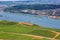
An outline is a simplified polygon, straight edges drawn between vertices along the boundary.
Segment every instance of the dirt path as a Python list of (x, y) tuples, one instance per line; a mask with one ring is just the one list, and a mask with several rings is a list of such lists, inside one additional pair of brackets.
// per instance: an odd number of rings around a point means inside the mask
[(50, 40), (52, 40), (56, 39), (59, 35), (60, 33), (58, 33)]
[(0, 40), (4, 40), (5, 39), (0, 39)]
[(35, 25), (27, 22), (20, 22), (17, 24), (23, 24), (31, 26)]
[[(54, 38), (52, 38), (41, 36), (34, 35), (28, 34), (22, 34), (18, 33), (8, 32), (0, 31), (0, 32), (4, 33), (13, 34), (21, 35), (30, 36), (34, 38), (43, 38), (52, 39)], [(54, 40), (58, 40), (56, 39), (54, 39)]]
[(40, 36), (28, 34), (22, 34), (20, 35), (30, 36), (34, 38), (45, 38), (50, 39), (52, 38)]
[(59, 34), (55, 34), (57, 35), (54, 37), (54, 39), (59, 36)]
[[(60, 34), (60, 32), (52, 31), (53, 30), (46, 30), (51, 32), (52, 32), (56, 34), (51, 40), (55, 40)], [(47, 29), (39, 29), (41, 30), (45, 30)]]

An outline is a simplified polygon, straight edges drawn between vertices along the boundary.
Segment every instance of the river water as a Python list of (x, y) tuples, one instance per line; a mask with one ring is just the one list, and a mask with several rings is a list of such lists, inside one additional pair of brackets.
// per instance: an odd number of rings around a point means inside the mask
[(1, 15), (4, 17), (0, 17), (0, 20), (7, 20), (20, 22), (30, 22), (34, 24), (40, 25), (46, 27), (55, 28), (60, 29), (60, 20), (56, 19), (52, 19), (47, 16), (41, 17), (41, 15), (33, 15), (20, 13), (16, 13), (4, 12), (0, 12), (0, 16)]

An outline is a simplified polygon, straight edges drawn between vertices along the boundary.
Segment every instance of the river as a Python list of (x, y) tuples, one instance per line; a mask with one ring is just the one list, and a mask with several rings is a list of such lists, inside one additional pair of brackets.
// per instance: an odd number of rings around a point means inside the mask
[(55, 28), (60, 29), (60, 20), (56, 19), (52, 19), (47, 16), (42, 17), (37, 15), (33, 15), (20, 13), (16, 13), (4, 12), (0, 12), (0, 16), (1, 15), (4, 17), (0, 17), (0, 20), (7, 20), (20, 22), (29, 22), (29, 21), (34, 24), (40, 25), (46, 27)]

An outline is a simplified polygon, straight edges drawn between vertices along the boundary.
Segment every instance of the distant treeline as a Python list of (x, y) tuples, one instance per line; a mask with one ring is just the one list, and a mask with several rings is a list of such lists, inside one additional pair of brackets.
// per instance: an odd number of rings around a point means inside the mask
[(56, 5), (50, 4), (36, 4), (32, 5), (24, 4), (26, 5), (22, 4), (24, 5), (16, 5), (5, 9), (5, 11), (8, 10), (22, 10), (26, 9), (37, 10), (42, 10), (49, 9), (53, 9), (60, 8), (60, 5)]

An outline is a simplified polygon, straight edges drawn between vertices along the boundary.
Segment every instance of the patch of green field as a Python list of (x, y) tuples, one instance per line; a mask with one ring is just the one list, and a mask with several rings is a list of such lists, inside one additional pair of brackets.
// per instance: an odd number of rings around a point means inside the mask
[(58, 32), (60, 32), (60, 29), (52, 28), (41, 27), (47, 30), (52, 30)]
[(25, 33), (28, 33), (39, 28), (39, 27), (30, 26), (24, 25), (20, 24), (22, 25), (1, 25), (0, 27), (0, 31), (4, 31), (13, 32)]
[(41, 36), (50, 37), (51, 38), (55, 36), (55, 35), (57, 35), (52, 32), (44, 30), (35, 30), (31, 32), (28, 34), (40, 35)]

